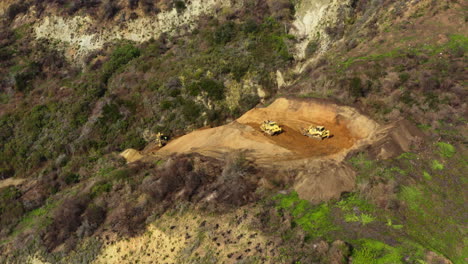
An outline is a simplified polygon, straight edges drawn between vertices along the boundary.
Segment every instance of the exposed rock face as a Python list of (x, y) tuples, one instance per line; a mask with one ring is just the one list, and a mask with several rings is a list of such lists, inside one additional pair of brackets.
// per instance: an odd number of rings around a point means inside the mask
[(291, 32), (294, 35), (298, 38), (299, 42), (296, 47), (296, 59), (303, 59), (305, 56), (308, 43), (313, 40), (320, 44), (318, 48), (319, 53), (327, 50), (333, 40), (330, 37), (326, 32), (326, 27), (333, 26), (339, 21), (340, 13), (343, 14), (350, 6), (350, 0), (343, 1), (341, 0), (304, 0), (297, 4), (295, 18)]
[(190, 31), (195, 28), (197, 20), (202, 16), (212, 14), (224, 7), (232, 7), (231, 1), (215, 0), (192, 0), (183, 12), (178, 12), (175, 8), (171, 10), (161, 12), (155, 16), (147, 17), (141, 17), (131, 20), (116, 23), (112, 23), (108, 26), (98, 27), (99, 22), (88, 16), (77, 16), (66, 18), (60, 16), (52, 15), (47, 16), (42, 19), (37, 21), (34, 26), (34, 31), (37, 39), (44, 38), (62, 44), (69, 58), (73, 60), (83, 58), (88, 52), (102, 48), (107, 43), (117, 40), (123, 39), (138, 42), (143, 42), (157, 37), (163, 33), (168, 33), (171, 35), (175, 35)]
[[(163, 33), (168, 33), (172, 35), (182, 34), (190, 31), (196, 27), (197, 21), (203, 15), (213, 15), (224, 8), (229, 8), (236, 10), (242, 7), (244, 1), (236, 1), (236, 2), (220, 0), (194, 0), (187, 3), (186, 9), (180, 13), (175, 9), (163, 11), (153, 16), (142, 16), (135, 19), (126, 19), (125, 15), (118, 21), (110, 22), (104, 25), (89, 16), (80, 16), (66, 17), (50, 14), (35, 22), (33, 28), (37, 39), (44, 38), (54, 42), (58, 42), (65, 50), (68, 57), (73, 60), (82, 58), (91, 51), (100, 49), (107, 43), (123, 39), (138, 42), (143, 42), (156, 37)], [(318, 52), (322, 53), (328, 49), (333, 40), (326, 32), (327, 28), (333, 27), (345, 17), (350, 7), (350, 1), (329, 0), (304, 0), (297, 4), (294, 23), (290, 33), (296, 36), (299, 41), (296, 47), (295, 55), (298, 60), (305, 57), (307, 45), (311, 41), (319, 42)]]

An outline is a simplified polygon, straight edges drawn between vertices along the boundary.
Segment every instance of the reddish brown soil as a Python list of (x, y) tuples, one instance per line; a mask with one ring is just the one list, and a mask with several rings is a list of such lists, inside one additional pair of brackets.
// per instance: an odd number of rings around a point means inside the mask
[[(144, 156), (149, 155), (163, 158), (170, 155), (195, 152), (207, 156), (218, 158), (223, 158), (233, 151), (243, 151), (257, 163), (267, 166), (277, 166), (280, 162), (289, 166), (291, 160), (315, 159), (334, 156), (336, 158), (343, 156), (345, 152), (354, 147), (359, 140), (367, 138), (374, 133), (378, 125), (352, 108), (318, 100), (311, 100), (287, 98), (279, 98), (267, 107), (252, 109), (234, 122), (223, 126), (198, 130), (170, 141), (167, 145), (160, 149), (150, 145), (140, 153)], [(331, 132), (332, 138), (320, 140), (305, 136), (299, 131), (311, 125), (319, 125), (324, 126)], [(274, 120), (283, 128), (284, 132), (275, 136), (270, 136), (263, 133), (258, 126), (265, 120)]]
[[(325, 125), (326, 129), (330, 130), (332, 137), (327, 139), (321, 140), (312, 138), (302, 135), (298, 128), (293, 128), (289, 126), (280, 124), (283, 130), (281, 134), (273, 136), (270, 136), (263, 133), (263, 135), (273, 141), (277, 145), (285, 148), (303, 157), (315, 157), (326, 156), (337, 153), (344, 149), (350, 148), (355, 143), (355, 139), (351, 137), (349, 132), (345, 125), (331, 124), (319, 124), (321, 125)], [(260, 124), (254, 123), (248, 123), (248, 125), (260, 132)]]

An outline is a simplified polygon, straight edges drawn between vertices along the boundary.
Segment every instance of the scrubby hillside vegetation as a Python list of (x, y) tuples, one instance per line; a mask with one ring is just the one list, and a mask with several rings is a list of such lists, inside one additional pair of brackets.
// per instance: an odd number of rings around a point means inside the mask
[[(466, 52), (468, 48), (466, 2), (461, 0), (332, 0), (206, 0), (95, 0), (89, 1), (43, 0), (7, 0), (0, 3), (0, 237), (0, 263), (9, 263), (391, 263), (466, 263), (468, 256), (466, 244), (467, 158)], [(252, 108), (267, 106), (280, 96), (312, 98), (354, 107), (382, 125), (405, 119), (425, 134), (424, 140), (412, 142), (411, 151), (395, 150), (396, 154), (382, 161), (372, 148), (361, 148), (347, 155), (346, 162), (356, 174), (355, 187), (338, 199), (315, 201), (306, 200), (293, 188), (299, 175), (314, 178), (314, 171), (284, 170), (280, 172), (258, 164), (244, 152), (234, 152), (220, 159), (191, 153), (128, 163), (118, 154), (127, 149), (143, 150), (150, 144), (144, 137), (145, 130), (164, 133), (176, 138), (195, 130), (228, 124)], [(399, 134), (393, 134), (393, 141), (399, 141)]]

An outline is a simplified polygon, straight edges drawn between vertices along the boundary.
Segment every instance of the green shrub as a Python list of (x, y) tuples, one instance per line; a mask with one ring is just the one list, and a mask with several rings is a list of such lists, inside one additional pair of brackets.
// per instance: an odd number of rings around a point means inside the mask
[(161, 110), (168, 110), (173, 108), (174, 106), (173, 102), (169, 100), (164, 100), (160, 102), (160, 106)]
[(407, 82), (409, 80), (410, 76), (410, 74), (406, 72), (403, 72), (399, 74), (399, 79), (402, 84)]
[(308, 44), (305, 51), (306, 57), (309, 57), (313, 55), (318, 50), (319, 46), (319, 45), (316, 41), (312, 40), (308, 43)]
[(259, 25), (257, 23), (254, 19), (248, 19), (247, 21), (242, 24), (241, 29), (244, 33), (248, 34), (253, 33), (255, 33), (259, 31)]
[(103, 193), (107, 192), (106, 193), (111, 191), (112, 187), (112, 183), (110, 182), (101, 182), (94, 185), (91, 190), (91, 196), (93, 197), (97, 197)]
[(454, 156), (456, 152), (456, 150), (454, 146), (448, 143), (440, 142), (437, 143), (439, 153), (442, 157), (446, 158), (450, 158)]
[(200, 115), (202, 110), (201, 106), (192, 101), (188, 100), (186, 101), (185, 101), (182, 108), (182, 112), (186, 120), (190, 120), (193, 121), (198, 119)]
[(201, 90), (206, 91), (208, 95), (208, 97), (214, 100), (220, 100), (224, 99), (224, 94), (225, 88), (223, 84), (222, 83), (212, 79), (203, 78), (199, 83)]
[(358, 241), (360, 245), (356, 247), (353, 251), (352, 256), (353, 260), (353, 264), (395, 264), (402, 263), (402, 256), (399, 249), (390, 246), (379, 241), (368, 239), (363, 239)]
[(107, 176), (110, 180), (115, 181), (124, 180), (129, 178), (130, 172), (128, 169), (118, 169), (120, 170), (115, 170), (109, 173)]
[(294, 222), (308, 233), (309, 238), (313, 238), (324, 237), (330, 232), (338, 228), (331, 222), (330, 207), (325, 203), (320, 204), (322, 205), (312, 206), (307, 200), (301, 200), (296, 192), (293, 192), (288, 195), (278, 195), (273, 198), (277, 203), (276, 207), (279, 209), (284, 209), (291, 213)]
[(80, 180), (80, 176), (78, 174), (72, 173), (68, 173), (63, 176), (64, 180), (67, 185), (78, 183)]
[(364, 225), (365, 225), (374, 221), (375, 221), (375, 217), (372, 216), (372, 215), (364, 213), (363, 212), (360, 216), (360, 222)]
[(235, 37), (236, 33), (236, 26), (234, 22), (230, 21), (223, 24), (217, 28), (213, 34), (213, 40), (215, 44), (225, 44), (229, 42)]
[(50, 112), (47, 106), (45, 105), (38, 105), (34, 107), (33, 107), (26, 117), (25, 117), (23, 121), (24, 123), (24, 132), (31, 136), (33, 140), (40, 134), (43, 128), (49, 124), (50, 118)]
[(22, 203), (18, 199), (21, 195), (20, 190), (15, 187), (9, 187), (0, 189), (0, 226), (5, 227), (3, 226), (8, 226), (17, 222), (24, 213), (24, 208)]
[(432, 180), (432, 177), (428, 172), (424, 171), (423, 174), (423, 178), (429, 181)]
[(423, 212), (420, 206), (424, 201), (424, 196), (422, 192), (418, 187), (414, 186), (403, 186), (399, 194), (400, 199), (401, 199), (406, 202), (406, 203), (411, 210), (414, 211), (418, 212), (423, 213)]
[(289, 49), (286, 43), (285, 44), (285, 39), (288, 35), (282, 35), (273, 33), (268, 35), (267, 36), (265, 40), (266, 42), (265, 44), (269, 45), (276, 54), (282, 59), (288, 61), (293, 59), (293, 56), (289, 53)]
[(356, 98), (364, 96), (364, 91), (361, 79), (358, 77), (354, 77), (349, 80), (349, 89), (351, 96), (356, 97)]
[(433, 160), (431, 167), (434, 170), (442, 170), (444, 169), (444, 165), (437, 160)]
[(136, 133), (131, 133), (126, 136), (126, 140), (121, 144), (120, 148), (122, 149), (126, 149), (131, 148), (139, 150), (145, 147), (146, 143), (147, 143), (141, 135)]
[(185, 10), (186, 8), (185, 2), (181, 0), (176, 0), (174, 3), (174, 5), (178, 13), (179, 13)]
[(400, 97), (400, 101), (409, 106), (413, 105), (417, 102), (416, 101), (412, 96), (410, 91), (409, 90), (405, 90), (401, 95)]
[(40, 66), (36, 63), (32, 63), (28, 64), (28, 65), (18, 72), (14, 74), (14, 78), (15, 88), (19, 91), (24, 92), (28, 91), (32, 89), (32, 82), (36, 76), (40, 73)]
[(107, 123), (114, 123), (120, 119), (122, 118), (122, 116), (120, 112), (119, 107), (117, 104), (112, 103), (110, 104), (106, 104), (103, 108), (103, 114), (100, 118), (101, 121)]
[(135, 58), (139, 57), (141, 53), (139, 49), (134, 46), (130, 44), (128, 44), (117, 47), (111, 55), (109, 60), (103, 65), (103, 69), (101, 79), (102, 82), (106, 84), (112, 75), (120, 68)]
[(6, 11), (6, 14), (8, 18), (10, 21), (14, 19), (18, 14), (27, 12), (29, 8), (29, 4), (26, 2), (21, 3), (21, 2), (19, 3), (14, 3), (9, 6)]
[(15, 187), (6, 187), (8, 188), (0, 189), (0, 200), (3, 202), (13, 200), (18, 198), (22, 195), (21, 194), (20, 190)]
[(217, 80), (206, 78), (204, 78), (199, 81), (193, 82), (187, 86), (188, 93), (192, 96), (198, 96), (202, 91), (206, 92), (208, 98), (215, 100), (220, 100), (224, 99), (225, 95), (225, 88), (223, 84), (223, 83), (217, 81)]
[(450, 36), (450, 40), (448, 44), (447, 44), (449, 52), (454, 56), (457, 57), (463, 57), (466, 53), (468, 49), (468, 37), (464, 35), (459, 35), (455, 34)]
[[(359, 222), (365, 225), (374, 221), (375, 217), (369, 214), (375, 210), (375, 207), (364, 199), (360, 198), (358, 194), (353, 193), (345, 197), (339, 201), (336, 205), (339, 208), (345, 213), (345, 222)], [(355, 211), (357, 208), (360, 212), (358, 215)]]
[(250, 62), (248, 61), (243, 60), (240, 60), (233, 62), (231, 68), (230, 66), (229, 72), (232, 73), (233, 76), (236, 81), (240, 82), (241, 80), (245, 75), (248, 71), (250, 67)]

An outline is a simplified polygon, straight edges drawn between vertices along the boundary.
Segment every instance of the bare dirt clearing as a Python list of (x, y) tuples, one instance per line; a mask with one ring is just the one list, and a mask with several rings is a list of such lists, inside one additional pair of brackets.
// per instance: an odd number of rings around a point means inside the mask
[[(266, 108), (254, 108), (235, 121), (225, 126), (195, 131), (170, 142), (167, 146), (159, 150), (147, 150), (145, 154), (152, 153), (164, 156), (176, 153), (187, 153), (194, 152), (218, 158), (222, 158), (224, 154), (237, 150), (243, 150), (259, 164), (265, 165), (272, 162), (324, 157), (338, 154), (351, 148), (358, 142), (374, 134), (378, 126), (375, 122), (360, 114), (354, 109), (316, 100), (304, 99), (292, 99), (280, 98)], [(312, 139), (301, 134), (300, 130), (312, 124), (324, 126), (331, 131), (333, 137), (323, 140)], [(259, 127), (264, 120), (274, 120), (283, 128), (284, 132), (275, 136), (269, 136), (262, 133)]]
[[(314, 202), (324, 201), (333, 198), (339, 198), (342, 192), (352, 191), (355, 185), (355, 171), (343, 162), (350, 151), (368, 150), (376, 159), (384, 159), (398, 155), (405, 151), (409, 151), (411, 146), (421, 141), (424, 136), (414, 125), (407, 121), (400, 121), (384, 126), (380, 125), (351, 107), (338, 105), (329, 101), (313, 99), (279, 98), (266, 108), (255, 108), (249, 111), (235, 121), (226, 125), (213, 128), (197, 130), (171, 141), (161, 149), (149, 146), (140, 152), (133, 150), (127, 150), (121, 154), (130, 162), (142, 159), (165, 159), (172, 155), (177, 154), (197, 153), (223, 160), (231, 153), (235, 151), (243, 151), (248, 159), (252, 160), (260, 167), (271, 169), (275, 172), (264, 176), (268, 186), (268, 182), (293, 180), (291, 182), (301, 198)], [(312, 139), (301, 134), (300, 130), (310, 125), (321, 125), (330, 130), (331, 138), (322, 140)], [(260, 125), (265, 120), (274, 120), (285, 130), (281, 134), (274, 136), (269, 136), (261, 132)]]
[(7, 187), (13, 186), (17, 186), (22, 184), (25, 180), (26, 179), (14, 178), (7, 178), (9, 179), (1, 180), (0, 181), (0, 189)]

